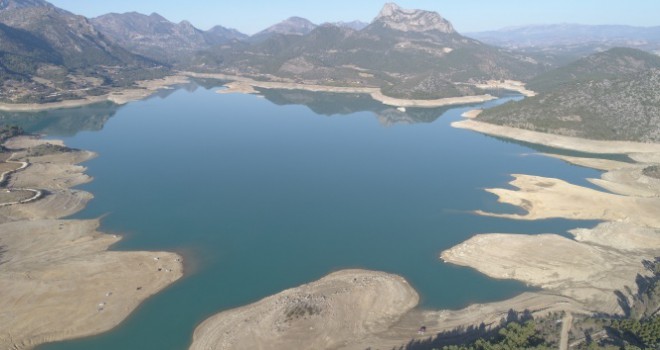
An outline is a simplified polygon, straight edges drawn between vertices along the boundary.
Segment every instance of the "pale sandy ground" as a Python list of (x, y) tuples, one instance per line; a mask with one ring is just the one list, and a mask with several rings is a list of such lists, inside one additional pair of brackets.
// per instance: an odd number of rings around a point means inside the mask
[[(30, 158), (28, 167), (10, 175), (9, 182), (12, 188), (23, 187), (48, 191), (45, 197), (34, 202), (0, 207), (0, 321), (0, 349), (26, 349), (47, 342), (93, 335), (113, 328), (128, 316), (143, 300), (166, 287), (182, 276), (181, 258), (177, 254), (161, 252), (119, 252), (107, 251), (108, 247), (118, 241), (119, 237), (98, 232), (99, 220), (63, 220), (59, 219), (81, 210), (92, 197), (89, 193), (69, 188), (92, 180), (84, 174), (85, 168), (76, 164), (94, 157), (92, 152), (77, 151)], [(9, 141), (6, 145), (15, 149), (37, 145), (45, 141), (27, 137), (19, 137)], [(14, 159), (22, 160), (24, 153), (17, 150)]]
[(329, 275), (315, 282), (282, 292), (247, 306), (227, 311), (214, 316), (201, 324), (195, 331), (191, 348), (195, 350), (218, 349), (321, 349), (338, 348), (362, 338), (366, 335), (385, 331), (403, 315), (414, 307), (418, 301), (418, 296), (414, 289), (401, 277), (384, 273), (360, 270), (343, 270)]
[[(463, 120), (452, 123), (453, 127), (471, 130), (494, 136), (543, 145), (556, 148), (598, 154), (606, 154), (617, 153), (634, 154), (639, 153), (642, 155), (633, 155), (639, 157), (654, 157), (654, 159), (660, 159), (660, 144), (641, 143), (622, 141), (605, 141), (581, 139), (580, 138), (549, 134), (538, 132), (490, 124), (473, 120)], [(648, 152), (654, 154), (649, 156)]]
[(611, 192), (627, 196), (646, 197), (660, 197), (660, 179), (649, 177), (643, 174), (643, 170), (649, 165), (655, 162), (636, 164), (603, 159), (587, 158), (582, 158), (559, 155), (547, 154), (547, 156), (557, 158), (576, 165), (607, 171), (600, 179), (587, 179), (591, 182)]
[(506, 214), (477, 211), (478, 214), (525, 220), (556, 218), (601, 220), (605, 221), (593, 228), (572, 229), (573, 240), (554, 234), (543, 235), (491, 234), (478, 235), (459, 245), (443, 252), (441, 256), (444, 261), (474, 268), (494, 278), (512, 278), (576, 300), (593, 312), (621, 313), (615, 292), (621, 292), (629, 301), (638, 288), (635, 282), (636, 274), (647, 274), (640, 263), (645, 259), (652, 259), (660, 254), (660, 181), (643, 175), (642, 170), (660, 160), (660, 144), (596, 141), (544, 134), (466, 120), (453, 124), (459, 127), (486, 133), (491, 135), (579, 151), (597, 153), (627, 153), (636, 163), (554, 155), (550, 155), (576, 165), (590, 167), (605, 171), (600, 179), (589, 180), (610, 192), (606, 192), (574, 185), (558, 179), (516, 174), (511, 184), (515, 189), (487, 189), (501, 201), (525, 209), (525, 214)]
[(454, 105), (469, 104), (480, 103), (496, 99), (497, 98), (488, 94), (482, 95), (468, 96), (447, 98), (428, 100), (419, 100), (401, 99), (385, 96), (379, 90), (370, 94), (373, 99), (379, 101), (383, 104), (398, 107), (404, 107), (431, 108)]
[(524, 83), (519, 81), (509, 80), (502, 81), (496, 80), (490, 80), (485, 83), (481, 84), (474, 84), (475, 87), (482, 89), (499, 89), (513, 91), (518, 92), (523, 95), (528, 97), (535, 96), (537, 93), (526, 88)]
[(399, 99), (383, 95), (379, 88), (369, 87), (341, 87), (298, 83), (289, 81), (257, 81), (249, 78), (231, 75), (222, 74), (202, 73), (185, 72), (185, 74), (191, 77), (231, 80), (233, 82), (226, 85), (226, 89), (216, 91), (221, 94), (234, 93), (255, 93), (254, 87), (272, 89), (295, 90), (302, 90), (316, 92), (349, 93), (368, 94), (375, 100), (390, 106), (408, 108), (412, 107), (423, 108), (433, 108), (452, 105), (479, 103), (495, 99), (497, 98), (488, 94), (483, 95), (458, 97), (428, 100)]
[(188, 78), (181, 75), (175, 75), (160, 79), (140, 81), (136, 82), (136, 87), (117, 90), (105, 95), (97, 96), (91, 96), (83, 99), (73, 100), (67, 100), (59, 102), (45, 103), (40, 104), (36, 103), (22, 104), (0, 103), (0, 111), (22, 111), (27, 112), (66, 108), (72, 108), (108, 101), (118, 104), (125, 104), (129, 102), (136, 101), (150, 96), (159, 90), (168, 88), (172, 86), (188, 82)]
[[(440, 332), (447, 332), (471, 326), (494, 327), (513, 310), (527, 310), (536, 316), (568, 310), (582, 315), (589, 312), (571, 298), (541, 292), (525, 293), (506, 301), (486, 304), (475, 304), (460, 310), (442, 310), (438, 311), (417, 309), (418, 295), (402, 277), (386, 273), (362, 270), (342, 270), (311, 283), (287, 290), (246, 306), (222, 312), (211, 317), (198, 326), (194, 333), (191, 350), (247, 349), (349, 349), (353, 350), (398, 348), (411, 341), (427, 341)], [(296, 318), (289, 317), (293, 310), (308, 308), (315, 311)], [(418, 334), (420, 326), (427, 326), (426, 334)]]
[(505, 214), (476, 211), (482, 215), (525, 220), (533, 220), (553, 218), (563, 218), (575, 220), (588, 220), (629, 221), (652, 227), (660, 227), (660, 198), (643, 198), (613, 194), (571, 184), (558, 179), (516, 174), (510, 184), (517, 188), (513, 190), (505, 189), (486, 189), (500, 198), (500, 202), (517, 206), (525, 210), (525, 214)]
[[(659, 183), (642, 175), (640, 169), (660, 161), (660, 145), (625, 142), (611, 142), (584, 140), (496, 126), (468, 120), (453, 125), (496, 136), (561, 148), (594, 153), (628, 153), (635, 163), (561, 156), (557, 157), (571, 163), (607, 171), (602, 178), (591, 180), (614, 193), (577, 186), (558, 179), (516, 174), (512, 183), (517, 189), (490, 189), (500, 200), (526, 210), (526, 214), (476, 213), (522, 220), (556, 218), (602, 220), (596, 227), (571, 230), (574, 240), (554, 233), (535, 235), (498, 233), (478, 235), (440, 254), (444, 262), (471, 267), (493, 278), (518, 280), (541, 289), (502, 302), (472, 305), (462, 310), (426, 310), (402, 308), (389, 311), (402, 313), (397, 317), (390, 317), (380, 331), (364, 328), (364, 333), (329, 328), (331, 335), (317, 329), (328, 324), (338, 324), (340, 319), (360, 323), (368, 309), (385, 310), (391, 303), (390, 299), (400, 277), (387, 275), (391, 282), (380, 285), (378, 293), (367, 290), (346, 294), (347, 299), (328, 304), (328, 309), (340, 308), (341, 312), (326, 312), (304, 319), (292, 326), (287, 323), (282, 324), (287, 308), (297, 304), (281, 299), (287, 295), (325, 295), (337, 288), (328, 278), (312, 283), (315, 287), (311, 294), (308, 286), (301, 286), (241, 308), (220, 313), (205, 321), (196, 331), (191, 349), (291, 349), (295, 348), (372, 349), (387, 349), (398, 348), (412, 341), (431, 341), (437, 333), (483, 324), (487, 328), (498, 324), (509, 310), (521, 311), (528, 310), (536, 316), (562, 311), (572, 314), (589, 314), (595, 312), (618, 314), (623, 313), (615, 292), (630, 301), (637, 290), (636, 276), (646, 274), (641, 261), (660, 255), (660, 212)], [(427, 326), (427, 334), (415, 334), (421, 325)], [(355, 277), (373, 272), (349, 271)], [(568, 338), (563, 335), (560, 342), (565, 346)]]
[(479, 109), (475, 109), (462, 113), (464, 114), (461, 114), (462, 117), (470, 119), (474, 119), (475, 118), (483, 112), (483, 110)]

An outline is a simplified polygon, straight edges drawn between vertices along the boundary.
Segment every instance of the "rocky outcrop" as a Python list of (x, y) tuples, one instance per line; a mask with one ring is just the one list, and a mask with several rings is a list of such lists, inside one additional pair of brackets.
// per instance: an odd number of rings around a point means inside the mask
[(437, 31), (443, 33), (456, 33), (451, 23), (435, 12), (419, 10), (404, 9), (393, 3), (386, 3), (376, 19), (374, 20), (380, 22), (389, 28), (406, 32), (418, 32)]

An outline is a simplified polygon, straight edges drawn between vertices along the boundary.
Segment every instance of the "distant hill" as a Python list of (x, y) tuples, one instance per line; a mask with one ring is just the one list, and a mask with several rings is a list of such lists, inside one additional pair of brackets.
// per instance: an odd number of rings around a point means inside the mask
[[(552, 89), (518, 102), (511, 102), (485, 111), (478, 116), (478, 120), (490, 123), (563, 135), (603, 140), (620, 140), (642, 142), (660, 142), (660, 69), (655, 62), (642, 60), (648, 53), (640, 51), (632, 55), (630, 49), (614, 49), (602, 54), (594, 54), (575, 65), (579, 70), (572, 68), (568, 70), (576, 71), (587, 79), (575, 79), (564, 70), (555, 71), (556, 75), (567, 79), (563, 82), (555, 81), (561, 88)], [(602, 69), (610, 69), (605, 76), (600, 73)], [(550, 77), (554, 72), (548, 72)]]
[[(3, 78), (0, 82), (0, 101), (23, 102), (48, 102), (96, 94), (102, 94), (110, 87), (130, 85), (136, 80), (162, 76), (166, 71), (160, 64), (130, 52), (109, 40), (95, 29), (87, 19), (58, 8), (47, 2), (40, 0), (1, 0), (0, 8), (0, 54), (2, 58), (0, 72)], [(14, 91), (10, 95), (6, 90)]]
[(277, 33), (260, 42), (249, 44), (242, 43), (225, 48), (207, 51), (198, 55), (191, 69), (205, 71), (221, 71), (263, 78), (274, 76), (293, 79), (309, 83), (350, 86), (379, 86), (396, 97), (411, 98), (435, 98), (461, 95), (472, 92), (453, 86), (455, 82), (462, 82), (492, 79), (528, 79), (542, 71), (544, 67), (528, 57), (511, 53), (463, 36), (456, 32), (450, 22), (434, 12), (403, 9), (393, 4), (387, 4), (373, 22), (360, 31), (328, 24), (316, 27), (307, 34), (287, 34)]
[(217, 26), (207, 31), (203, 31), (194, 27), (189, 21), (174, 23), (155, 13), (148, 15), (133, 12), (120, 14), (113, 13), (93, 18), (91, 21), (96, 28), (105, 35), (123, 47), (131, 51), (156, 60), (164, 61), (171, 64), (186, 60), (192, 52), (209, 48), (214, 45), (220, 45), (236, 40), (244, 40), (248, 36), (235, 30)]
[(536, 25), (513, 27), (492, 31), (469, 33), (465, 35), (489, 44), (511, 49), (521, 50), (528, 53), (533, 53), (544, 55), (548, 58), (554, 59), (557, 63), (566, 63), (572, 60), (615, 47), (627, 47), (640, 49), (652, 52), (660, 53), (660, 26), (654, 27), (639, 27), (620, 25), (591, 25), (569, 24), (551, 24), (547, 25)]
[(305, 18), (293, 16), (281, 22), (271, 26), (257, 33), (250, 37), (250, 40), (254, 42), (261, 42), (268, 39), (277, 34), (286, 35), (304, 35), (308, 34), (318, 26)]
[(552, 90), (575, 82), (619, 77), (627, 74), (634, 73), (654, 68), (660, 68), (660, 56), (655, 55), (644, 51), (628, 48), (613, 48), (604, 52), (593, 54), (565, 66), (540, 75), (534, 78), (528, 82), (527, 87), (532, 90), (538, 92)]

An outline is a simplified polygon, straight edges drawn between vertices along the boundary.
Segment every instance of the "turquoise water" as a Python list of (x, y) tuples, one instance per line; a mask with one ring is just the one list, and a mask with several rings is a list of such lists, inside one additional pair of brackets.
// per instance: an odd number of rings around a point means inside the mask
[[(517, 209), (499, 204), (482, 188), (506, 186), (512, 172), (556, 177), (591, 187), (585, 178), (597, 176), (598, 172), (537, 155), (534, 149), (449, 126), (469, 107), (401, 112), (358, 96), (265, 91), (267, 99), (249, 95), (222, 95), (194, 86), (124, 106), (97, 106), (94, 123), (86, 122), (84, 109), (37, 117), (23, 125), (31, 131), (45, 130), (51, 137), (63, 137), (69, 146), (99, 152), (99, 157), (85, 164), (94, 181), (81, 187), (96, 197), (77, 218), (103, 217), (103, 231), (125, 235), (115, 250), (169, 250), (185, 254), (186, 276), (179, 282), (144, 303), (131, 317), (111, 332), (89, 338), (42, 346), (38, 349), (187, 349), (195, 326), (214, 313), (245, 304), (347, 267), (381, 270), (405, 276), (421, 295), (423, 308), (460, 308), (472, 303), (506, 299), (528, 289), (518, 282), (493, 280), (471, 270), (442, 263), (438, 253), (478, 233), (495, 232), (532, 233), (558, 232), (594, 223), (559, 220), (524, 222), (475, 216), (470, 210), (513, 211)], [(517, 97), (508, 97), (484, 104), (485, 108)]]

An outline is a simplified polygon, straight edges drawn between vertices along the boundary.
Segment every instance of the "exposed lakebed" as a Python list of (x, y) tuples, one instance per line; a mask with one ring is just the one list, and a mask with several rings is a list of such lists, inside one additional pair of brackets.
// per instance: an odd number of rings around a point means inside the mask
[[(85, 109), (32, 118), (40, 123), (23, 126), (30, 132), (46, 131), (49, 137), (62, 138), (68, 146), (97, 152), (100, 156), (85, 164), (94, 181), (82, 187), (96, 197), (76, 218), (93, 218), (105, 215), (102, 230), (126, 235), (114, 250), (168, 250), (183, 253), (188, 276), (145, 303), (117, 329), (95, 337), (43, 346), (39, 349), (186, 349), (197, 324), (216, 312), (241, 305), (318, 278), (338, 269), (357, 267), (403, 275), (422, 296), (422, 308), (458, 308), (476, 302), (503, 300), (527, 289), (522, 283), (489, 279), (475, 271), (446, 264), (438, 260), (438, 253), (482, 232), (557, 233), (594, 223), (562, 220), (518, 221), (470, 215), (471, 210), (507, 212), (517, 209), (500, 204), (482, 188), (506, 186), (514, 172), (562, 179), (579, 185), (593, 187), (585, 178), (598, 176), (598, 172), (537, 155), (533, 148), (449, 127), (468, 108), (396, 110), (362, 96), (291, 91), (264, 91), (265, 99), (250, 95), (219, 95), (193, 84), (168, 94), (120, 107), (99, 106), (85, 119)], [(482, 109), (518, 97), (510, 96), (480, 105)], [(67, 118), (59, 128), (55, 118)]]

